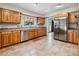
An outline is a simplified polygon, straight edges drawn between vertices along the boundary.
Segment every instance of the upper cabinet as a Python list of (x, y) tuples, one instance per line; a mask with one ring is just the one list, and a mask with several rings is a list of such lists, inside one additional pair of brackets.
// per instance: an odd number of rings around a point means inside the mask
[(20, 23), (20, 13), (15, 11), (12, 11), (11, 14), (11, 19), (12, 21), (10, 22), (16, 23)]
[(37, 17), (37, 24), (40, 25), (44, 25), (45, 23), (45, 18), (43, 17)]
[(10, 10), (6, 9), (0, 8), (0, 23), (20, 23), (20, 12)]
[(68, 22), (71, 23), (76, 23), (77, 21), (76, 15), (73, 13), (68, 13)]
[(2, 9), (2, 20), (1, 18), (2, 22), (6, 23), (4, 22), (8, 23), (6, 22), (11, 22), (10, 15), (10, 10), (4, 9)]

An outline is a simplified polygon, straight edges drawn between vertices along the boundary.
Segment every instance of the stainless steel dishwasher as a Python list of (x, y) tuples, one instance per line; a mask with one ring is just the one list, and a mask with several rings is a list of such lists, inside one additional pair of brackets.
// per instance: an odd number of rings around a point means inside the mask
[(21, 42), (28, 40), (28, 30), (22, 30), (21, 33)]

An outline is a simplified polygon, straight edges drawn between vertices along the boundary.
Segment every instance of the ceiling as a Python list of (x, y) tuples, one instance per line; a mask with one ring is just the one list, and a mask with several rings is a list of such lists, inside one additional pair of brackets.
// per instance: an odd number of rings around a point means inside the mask
[(78, 8), (78, 4), (76, 3), (63, 3), (59, 4), (62, 6), (60, 7), (55, 7), (59, 5), (58, 3), (10, 3), (11, 5), (21, 8), (25, 10), (27, 10), (31, 12), (33, 12), (40, 15), (45, 15), (50, 13), (55, 12), (59, 10), (66, 9), (68, 8), (77, 6)]

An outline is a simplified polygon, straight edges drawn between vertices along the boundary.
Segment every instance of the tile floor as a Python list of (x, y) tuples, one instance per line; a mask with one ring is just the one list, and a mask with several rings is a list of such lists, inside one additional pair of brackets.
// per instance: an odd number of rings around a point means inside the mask
[(18, 44), (4, 48), (0, 49), (0, 56), (79, 56), (79, 47), (76, 45), (69, 43), (67, 43), (56, 40), (53, 39), (53, 34), (49, 33), (51, 34), (48, 34), (48, 36), (41, 37), (30, 41), (24, 43)]

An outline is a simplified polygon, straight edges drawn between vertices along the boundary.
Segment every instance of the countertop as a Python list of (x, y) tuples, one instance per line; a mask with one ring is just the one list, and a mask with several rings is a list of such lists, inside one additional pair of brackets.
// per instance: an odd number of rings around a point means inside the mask
[(30, 29), (35, 29), (44, 28), (46, 27), (29, 27), (31, 28), (27, 27), (29, 28), (1, 28), (0, 31), (15, 31), (19, 30), (22, 31), (26, 31)]

